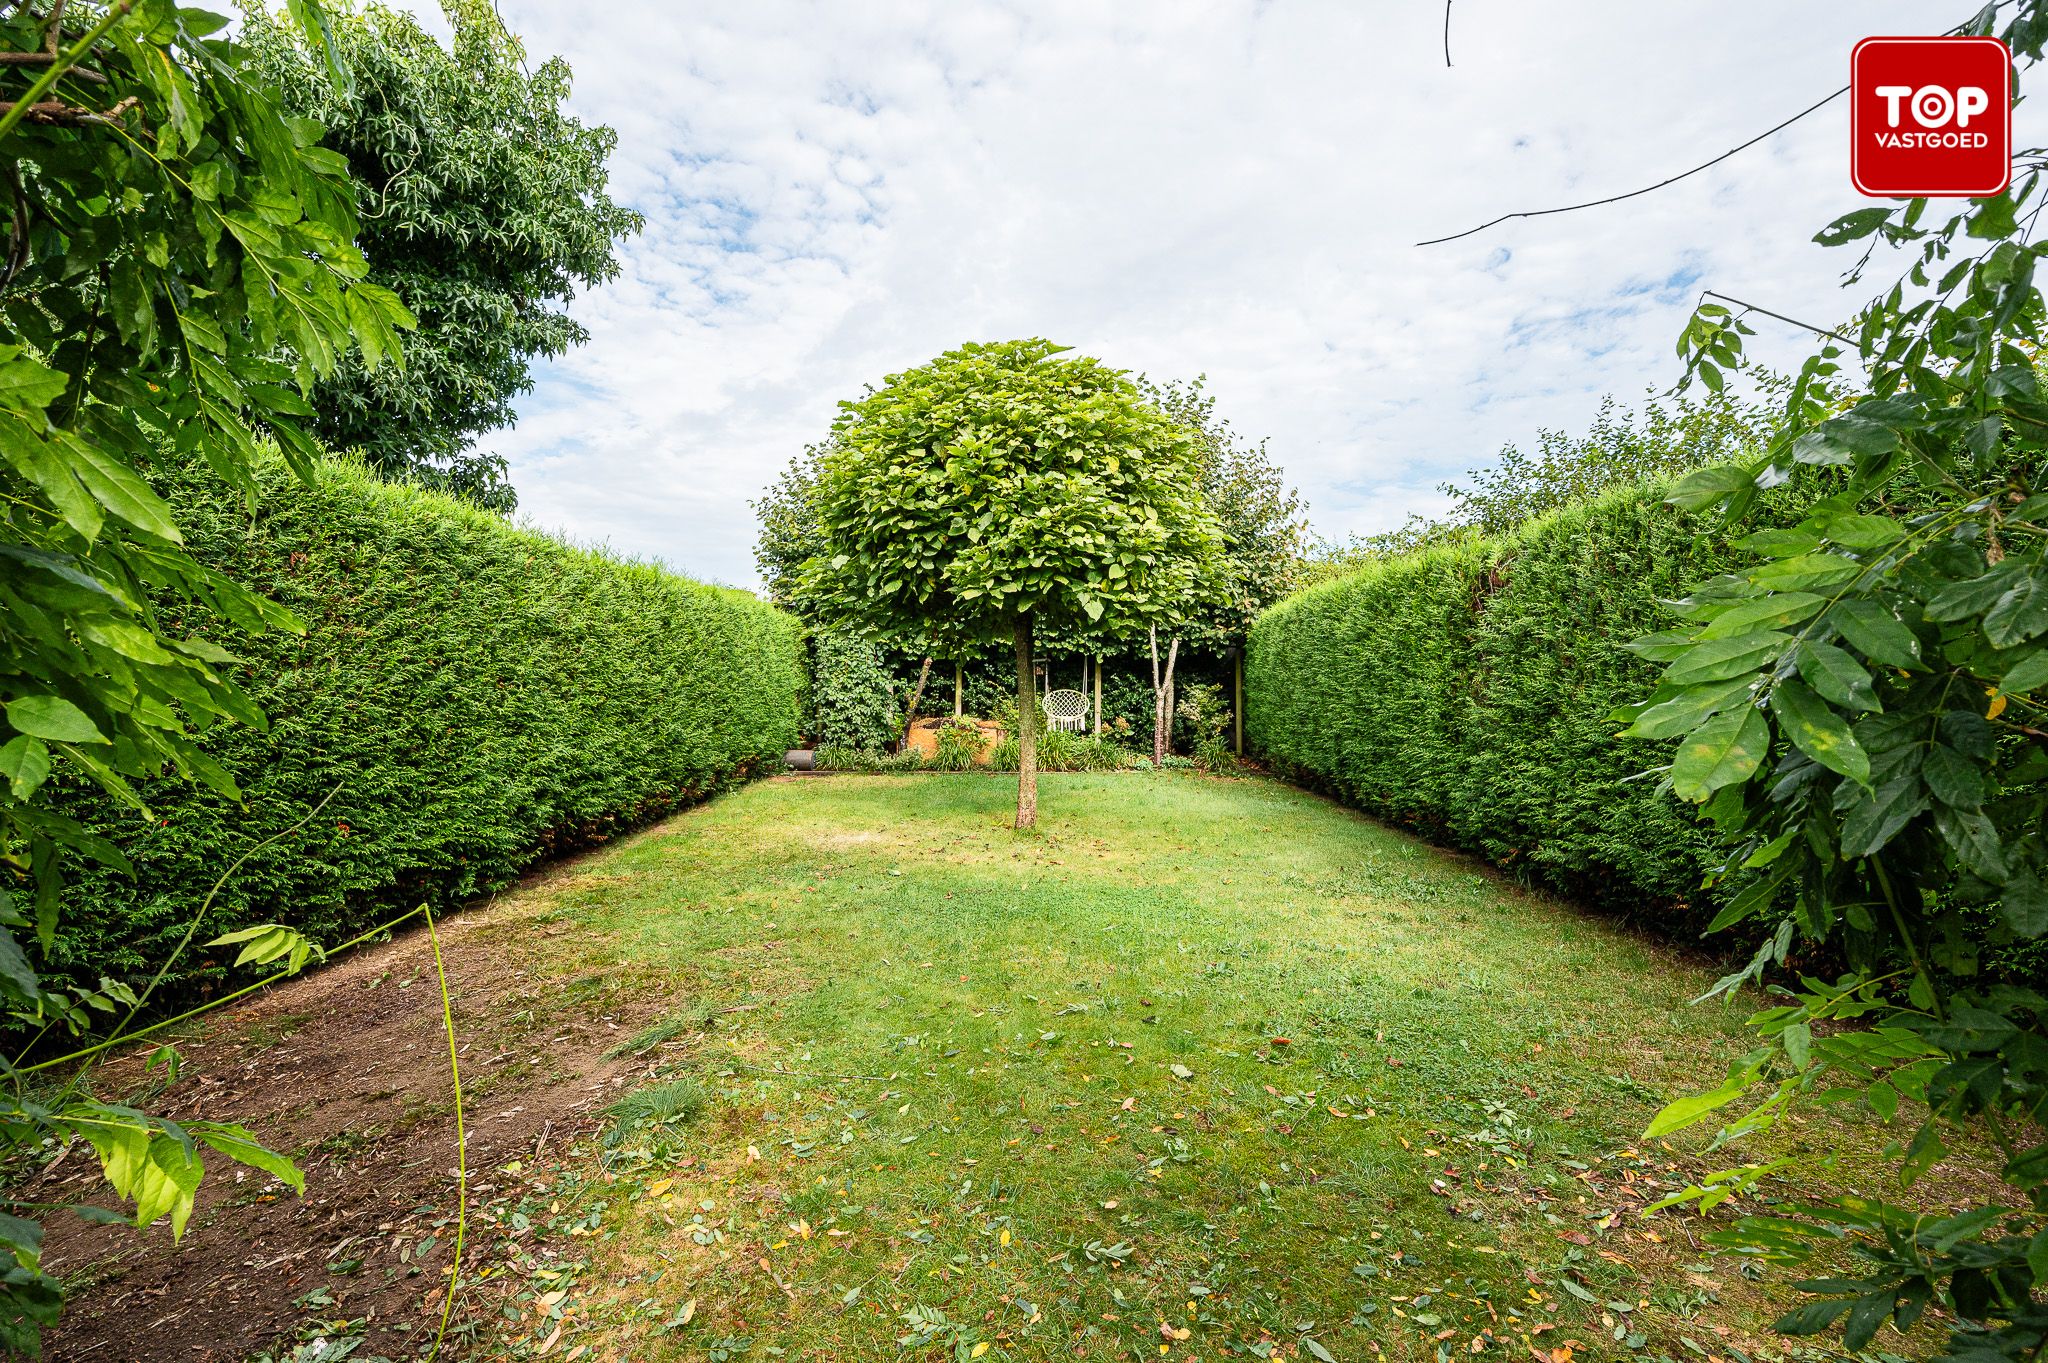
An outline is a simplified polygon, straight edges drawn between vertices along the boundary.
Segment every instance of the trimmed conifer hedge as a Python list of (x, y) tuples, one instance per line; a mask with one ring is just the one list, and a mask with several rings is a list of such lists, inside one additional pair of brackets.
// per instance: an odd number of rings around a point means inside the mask
[(1617, 739), (1608, 711), (1648, 695), (1659, 668), (1624, 650), (1627, 641), (1675, 623), (1656, 600), (1673, 598), (1734, 560), (1709, 523), (1680, 516), (1652, 489), (1630, 489), (1554, 513), (1501, 540), (1477, 540), (1377, 564), (1290, 597), (1263, 614), (1252, 630), (1246, 670), (1247, 739), (1283, 772), (1442, 841), (1470, 849), (1528, 878), (1622, 912), (1651, 914), (1685, 927), (1708, 905), (1699, 889), (1712, 844), (1692, 812), (1639, 773), (1669, 761), (1668, 746)]
[[(266, 473), (256, 511), (198, 477), (166, 488), (201, 559), (292, 609), (308, 632), (248, 636), (217, 620), (171, 620), (173, 631), (201, 631), (246, 660), (236, 677), (270, 719), (268, 732), (230, 724), (208, 734), (207, 746), (243, 788), (242, 806), (202, 789), (162, 782), (146, 791), (155, 824), (80, 786), (61, 793), (64, 808), (125, 848), (137, 877), (75, 867), (52, 966), (84, 980), (152, 971), (168, 955), (212, 883), (239, 854), (291, 827), (334, 792), (312, 824), (255, 853), (228, 882), (197, 941), (250, 922), (288, 922), (325, 944), (340, 941), (424, 900), (443, 907), (503, 887), (541, 858), (603, 839), (778, 764), (797, 739), (802, 668), (798, 622), (744, 592), (706, 585), (537, 534), (435, 493), (381, 483), (359, 468), (336, 461), (309, 487), (279, 467)], [(192, 951), (167, 983), (188, 995), (222, 972), (221, 954)]]

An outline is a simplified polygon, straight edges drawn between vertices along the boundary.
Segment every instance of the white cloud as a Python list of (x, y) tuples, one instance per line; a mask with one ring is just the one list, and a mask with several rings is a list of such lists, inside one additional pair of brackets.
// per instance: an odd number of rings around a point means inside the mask
[[(1434, 503), (1433, 487), (1545, 425), (1583, 426), (1605, 391), (1629, 397), (1677, 377), (1671, 343), (1702, 286), (1825, 322), (1850, 310), (1834, 279), (1846, 261), (1807, 243), (1815, 228), (1858, 202), (1848, 182), (1844, 102), (1684, 184), (1617, 206), (1511, 224), (1430, 249), (1412, 243), (1495, 216), (1637, 187), (1729, 148), (1843, 84), (1855, 40), (1959, 19), (1905, 3), (1685, 6), (1456, 0), (1446, 70), (1440, 6), (1316, 0), (681, 5), (500, 2), (535, 57), (561, 53), (577, 71), (576, 111), (620, 131), (613, 187), (650, 222), (623, 250), (624, 276), (574, 304), (591, 344), (542, 370), (517, 427), (485, 442), (509, 457), (525, 511), (539, 522), (722, 581), (752, 583), (750, 498), (866, 384), (966, 340), (1041, 334), (1159, 378), (1207, 373), (1226, 416), (1271, 443), (1326, 534), (1383, 529)], [(1790, 358), (1798, 338), (1767, 329), (1765, 351)]]

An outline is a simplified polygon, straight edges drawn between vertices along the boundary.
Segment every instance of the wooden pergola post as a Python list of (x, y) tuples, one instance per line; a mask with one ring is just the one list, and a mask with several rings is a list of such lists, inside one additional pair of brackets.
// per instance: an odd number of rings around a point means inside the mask
[(1241, 645), (1232, 650), (1234, 667), (1233, 676), (1234, 687), (1232, 716), (1233, 722), (1235, 756), (1243, 756), (1243, 667), (1244, 651)]
[(955, 675), (955, 688), (954, 715), (956, 719), (963, 717), (963, 671), (962, 664), (956, 660), (954, 669)]
[(1100, 739), (1102, 731), (1102, 686), (1101, 659), (1098, 655), (1093, 662), (1093, 737)]

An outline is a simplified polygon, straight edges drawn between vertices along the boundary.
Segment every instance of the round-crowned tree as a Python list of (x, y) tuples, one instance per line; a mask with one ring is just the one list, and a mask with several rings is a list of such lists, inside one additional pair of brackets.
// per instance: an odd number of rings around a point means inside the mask
[(1214, 522), (1202, 503), (1199, 452), (1187, 429), (1146, 400), (1128, 375), (1042, 339), (963, 345), (843, 406), (820, 466), (815, 504), (824, 543), (803, 570), (805, 596), (821, 614), (884, 636), (928, 640), (941, 647), (1013, 640), (1017, 664), (1020, 764), (1016, 827), (1035, 824), (1037, 708), (1033, 668), (1033, 636), (1046, 630), (1138, 632), (1170, 616), (1216, 572), (1221, 549)]

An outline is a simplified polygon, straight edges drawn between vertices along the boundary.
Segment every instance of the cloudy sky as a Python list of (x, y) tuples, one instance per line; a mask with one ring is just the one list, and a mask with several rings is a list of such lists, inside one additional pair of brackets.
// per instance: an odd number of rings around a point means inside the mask
[[(1448, 69), (1436, 0), (864, 0), (857, 4), (499, 1), (534, 56), (563, 54), (576, 70), (575, 111), (618, 130), (613, 192), (648, 216), (646, 232), (623, 245), (621, 278), (574, 303), (592, 343), (540, 372), (516, 427), (484, 442), (508, 457), (526, 515), (540, 525), (735, 585), (753, 586), (751, 499), (863, 386), (965, 341), (1043, 335), (1156, 379), (1206, 374), (1224, 415), (1270, 443), (1327, 536), (1384, 529), (1441, 504), (1434, 487), (1545, 426), (1582, 427), (1605, 392), (1631, 398), (1675, 380), (1674, 338), (1702, 287), (1823, 321), (1847, 314), (1839, 256), (1808, 244), (1818, 226), (1859, 203), (1848, 181), (1846, 100), (1686, 183), (1619, 206), (1508, 224), (1446, 246), (1413, 244), (1496, 216), (1639, 187), (1728, 149), (1842, 86), (1857, 38), (1945, 28), (1976, 5), (1740, 0), (1714, 5), (1453, 0)], [(1798, 338), (1765, 323), (1765, 351), (1790, 358)]]

